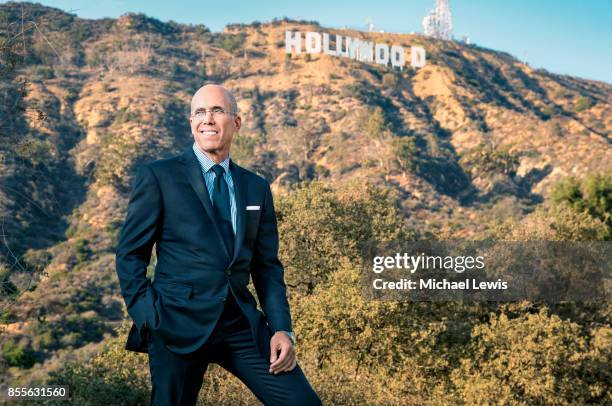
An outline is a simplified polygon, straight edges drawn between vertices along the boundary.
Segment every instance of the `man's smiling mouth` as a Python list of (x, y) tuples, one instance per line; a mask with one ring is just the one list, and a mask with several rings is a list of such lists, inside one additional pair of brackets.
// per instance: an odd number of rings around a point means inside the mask
[(200, 133), (204, 135), (212, 136), (213, 135), (217, 135), (218, 133), (218, 131), (214, 130), (200, 130)]

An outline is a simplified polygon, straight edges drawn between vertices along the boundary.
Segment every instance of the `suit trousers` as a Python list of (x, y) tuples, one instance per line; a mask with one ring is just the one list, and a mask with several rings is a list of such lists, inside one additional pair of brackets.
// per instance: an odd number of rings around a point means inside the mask
[(177, 354), (167, 349), (155, 332), (151, 331), (149, 335), (149, 362), (152, 384), (151, 405), (161, 406), (186, 405), (196, 405), (199, 392), (203, 383), (203, 377), (209, 363), (216, 363), (239, 378), (264, 405), (320, 405), (321, 401), (309, 383), (298, 365), (291, 371), (274, 375), (269, 373), (269, 361), (262, 356), (255, 345), (248, 320), (240, 309), (230, 293), (228, 297), (221, 317), (208, 340), (200, 349), (190, 354)]

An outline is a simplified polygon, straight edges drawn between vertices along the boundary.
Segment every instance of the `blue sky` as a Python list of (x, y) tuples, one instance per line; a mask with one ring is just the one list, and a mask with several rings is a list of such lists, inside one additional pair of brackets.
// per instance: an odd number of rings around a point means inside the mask
[[(466, 34), (478, 45), (507, 52), (537, 68), (612, 83), (612, 0), (530, 0), (449, 0), (453, 17), (454, 35), (459, 38)], [(135, 0), (131, 1), (119, 0), (92, 1), (78, 0), (41, 0), (40, 3), (72, 12), (83, 18), (117, 17), (127, 12), (141, 12), (164, 21), (172, 20), (182, 23), (203, 24), (215, 31), (220, 31), (227, 23), (248, 23), (254, 21), (268, 21), (275, 17), (287, 17), (318, 21), (321, 25), (329, 27), (347, 27), (366, 30), (366, 20), (371, 19), (376, 29), (391, 32), (422, 32), (421, 20), (435, 4), (435, 0), (367, 1), (338, 2), (330, 0), (271, 1), (261, 2), (241, 0), (218, 0), (213, 2), (189, 0)]]

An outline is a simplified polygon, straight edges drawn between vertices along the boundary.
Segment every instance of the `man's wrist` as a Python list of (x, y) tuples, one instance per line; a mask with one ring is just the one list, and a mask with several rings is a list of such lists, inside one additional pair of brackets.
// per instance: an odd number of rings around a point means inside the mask
[(281, 330), (280, 330), (276, 332), (278, 333), (279, 332), (286, 334), (288, 336), (294, 346), (296, 344), (296, 340), (294, 332), (290, 331), (292, 332)]

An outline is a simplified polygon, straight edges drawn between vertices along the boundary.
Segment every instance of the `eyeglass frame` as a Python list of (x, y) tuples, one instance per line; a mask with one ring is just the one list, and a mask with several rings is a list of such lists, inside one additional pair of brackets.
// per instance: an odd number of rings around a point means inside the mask
[(210, 108), (200, 108), (196, 109), (196, 112), (190, 115), (192, 118), (199, 119), (199, 118), (204, 119), (209, 112), (212, 116), (212, 117), (216, 119), (222, 117), (226, 115), (231, 116), (235, 116), (238, 114), (228, 111), (223, 108), (219, 106), (215, 106)]

